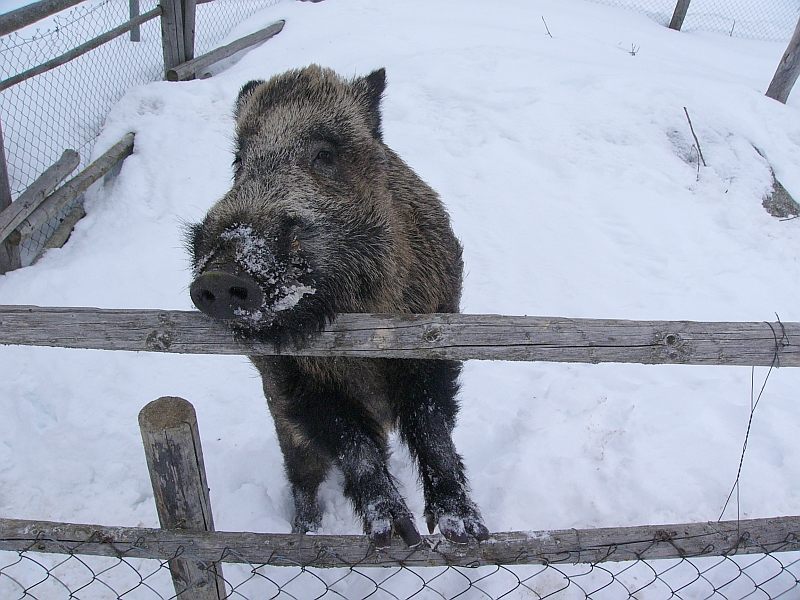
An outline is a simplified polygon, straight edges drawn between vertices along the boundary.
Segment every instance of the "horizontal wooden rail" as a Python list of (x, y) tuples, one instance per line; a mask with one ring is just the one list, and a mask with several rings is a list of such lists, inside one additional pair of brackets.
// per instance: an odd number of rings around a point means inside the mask
[(115, 165), (133, 152), (135, 135), (131, 133), (127, 133), (115, 144), (93, 162), (40, 203), (35, 210), (17, 226), (15, 233), (10, 236), (10, 240), (15, 243), (19, 243), (21, 239), (29, 236), (43, 225), (51, 220), (53, 216), (74, 200), (90, 186), (110, 171)]
[(0, 344), (115, 350), (208, 354), (334, 356), (445, 359), (464, 360), (468, 359), (563, 362), (774, 366), (800, 366), (800, 323), (755, 322), (638, 321), (460, 314), (397, 315), (343, 314), (317, 337), (301, 346), (278, 349), (269, 344), (237, 341), (227, 329), (198, 312), (176, 311), (17, 306), (0, 306)]
[(166, 77), (168, 81), (181, 81), (193, 79), (198, 72), (240, 51), (270, 39), (282, 31), (285, 24), (285, 20), (280, 20), (265, 28), (212, 51), (167, 70)]
[(0, 16), (0, 36), (5, 35), (34, 23), (47, 17), (67, 9), (85, 0), (40, 0), (39, 2), (35, 2), (8, 12)]
[(800, 550), (800, 516), (763, 519), (607, 528), (495, 533), (483, 543), (455, 544), (438, 535), (424, 537), (421, 545), (408, 549), (396, 538), (389, 549), (376, 550), (363, 535), (310, 535), (149, 529), (6, 519), (0, 519), (0, 550), (157, 559), (164, 561), (178, 556), (198, 561), (320, 567), (463, 566), (586, 563), (771, 553)]
[(162, 10), (159, 6), (133, 19), (72, 49), (61, 55), (7, 79), (0, 81), (0, 92), (23, 81), (51, 70), (68, 62), (126, 33), (136, 27), (161, 15)]
[(0, 213), (0, 241), (4, 241), (20, 224), (36, 210), (62, 181), (79, 165), (80, 157), (76, 150), (68, 149), (63, 152), (62, 156), (26, 189), (13, 203)]

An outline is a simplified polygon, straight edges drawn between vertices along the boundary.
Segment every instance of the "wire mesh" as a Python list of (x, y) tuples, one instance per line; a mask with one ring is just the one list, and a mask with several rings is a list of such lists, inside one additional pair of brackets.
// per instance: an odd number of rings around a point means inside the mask
[[(682, 27), (682, 31), (706, 31), (726, 34), (730, 36), (771, 41), (787, 41), (791, 37), (800, 14), (800, 0), (691, 0), (687, 14)], [(638, 10), (664, 26), (669, 24), (676, 7), (677, 0), (591, 0), (598, 3)]]
[[(57, 68), (29, 79), (0, 92), (0, 110), (12, 195), (15, 199), (48, 167), (55, 162), (66, 148), (76, 149), (81, 155), (79, 170), (88, 164), (96, 138), (111, 107), (129, 88), (163, 78), (163, 58), (160, 21), (157, 17), (140, 25), (140, 42), (131, 42), (129, 33), (122, 35)], [(52, 18), (43, 29), (31, 27), (0, 37), (0, 79), (6, 79), (56, 57), (129, 20), (129, 3), (121, 0), (100, 0), (79, 5)], [(196, 55), (206, 52), (219, 42), (235, 25), (261, 8), (274, 4), (277, 0), (216, 0), (198, 6), (196, 22)], [(22, 242), (20, 251), (22, 266), (30, 264), (73, 206), (68, 206), (51, 221)], [(140, 15), (156, 7), (158, 0), (140, 0)]]
[[(242, 599), (268, 598), (421, 599), (513, 599), (532, 598), (614, 600), (620, 598), (647, 600), (679, 598), (692, 599), (797, 598), (800, 592), (800, 552), (785, 550), (798, 548), (796, 538), (782, 543), (754, 548), (757, 553), (739, 555), (736, 548), (708, 548), (708, 556), (651, 560), (643, 558), (621, 562), (552, 562), (553, 557), (525, 556), (525, 565), (493, 564), (473, 567), (461, 565), (411, 567), (401, 564), (381, 568), (355, 562), (344, 568), (320, 568), (299, 564), (284, 566), (292, 560), (272, 553), (263, 563), (248, 563), (234, 548), (221, 551), (223, 578), (227, 597)], [(173, 585), (168, 560), (131, 558), (131, 547), (111, 557), (81, 555), (81, 541), (58, 546), (59, 555), (36, 552), (38, 540), (18, 552), (0, 552), (0, 597), (9, 599), (108, 598), (194, 598), (192, 588)], [(138, 548), (148, 548), (148, 544), (142, 540)], [(172, 558), (182, 558), (180, 549)]]

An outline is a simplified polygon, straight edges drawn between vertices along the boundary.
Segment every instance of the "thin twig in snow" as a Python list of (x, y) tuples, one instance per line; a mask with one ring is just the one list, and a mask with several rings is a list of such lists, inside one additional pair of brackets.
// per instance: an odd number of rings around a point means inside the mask
[(701, 161), (702, 159), (703, 166), (707, 166), (706, 162), (703, 155), (698, 138), (694, 130), (688, 111), (686, 107), (684, 107), (685, 114), (689, 123), (690, 129), (695, 141), (698, 151)]
[(553, 37), (545, 20), (543, 16), (542, 15), (542, 20), (546, 29), (547, 34), (552, 38), (554, 38)]

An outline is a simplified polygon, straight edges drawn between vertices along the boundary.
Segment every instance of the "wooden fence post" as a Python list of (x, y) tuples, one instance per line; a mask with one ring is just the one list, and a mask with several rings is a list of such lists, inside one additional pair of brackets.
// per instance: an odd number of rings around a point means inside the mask
[[(0, 122), (0, 213), (11, 204), (12, 200), (4, 146), (2, 130), (2, 125)], [(8, 241), (4, 240), (0, 245), (0, 274), (20, 268), (20, 264), (19, 246)]]
[[(129, 0), (129, 11), (130, 19), (134, 19), (140, 15), (140, 4), (139, 0)], [(130, 30), (130, 41), (135, 42), (139, 42), (141, 39), (140, 27), (141, 26), (137, 25)]]
[(800, 20), (799, 18), (794, 33), (782, 58), (766, 93), (767, 96), (785, 104), (792, 89), (800, 74)]
[(669, 28), (680, 31), (686, 16), (691, 0), (678, 0), (670, 23)]
[(165, 73), (185, 61), (185, 54), (183, 25), (184, 21), (181, 0), (161, 0), (160, 4), (162, 9), (161, 17), (162, 43), (164, 62), (164, 69)]
[[(175, 397), (162, 397), (146, 405), (141, 411), (138, 418), (160, 523), (163, 529), (184, 529), (206, 531), (214, 531), (214, 526), (196, 415), (193, 406), (186, 400)], [(220, 563), (177, 558), (168, 561), (177, 597), (183, 597), (201, 600), (220, 600), (225, 598), (225, 587)]]
[(194, 59), (195, 39), (195, 27), (196, 5), (196, 0), (182, 0), (183, 27), (184, 47), (184, 62)]

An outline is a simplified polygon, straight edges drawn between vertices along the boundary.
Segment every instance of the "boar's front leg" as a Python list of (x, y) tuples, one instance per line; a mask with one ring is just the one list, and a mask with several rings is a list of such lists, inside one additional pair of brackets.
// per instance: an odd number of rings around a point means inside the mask
[(461, 543), (467, 542), (470, 536), (478, 540), (488, 539), (489, 533), (476, 506), (469, 497), (464, 466), (452, 440), (452, 433), (458, 409), (456, 395), (458, 388), (457, 378), (460, 372), (460, 363), (449, 361), (421, 360), (405, 360), (394, 365), (391, 388), (394, 392), (393, 402), (397, 411), (399, 430), (411, 453), (417, 460), (426, 503), (425, 514), (430, 533), (438, 523), (441, 534), (450, 540)]
[(284, 390), (291, 399), (286, 404), (286, 417), (320, 452), (336, 461), (344, 475), (344, 491), (352, 503), (356, 512), (363, 520), (365, 532), (376, 547), (388, 547), (393, 530), (411, 547), (421, 542), (421, 538), (413, 522), (413, 517), (396, 487), (387, 467), (387, 455), (385, 435), (382, 429), (356, 400), (334, 383), (320, 383), (296, 371), (283, 378)]

